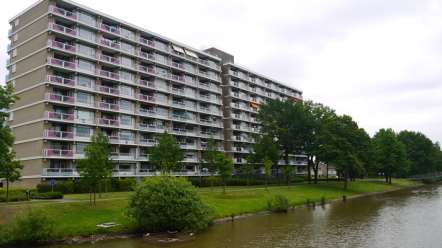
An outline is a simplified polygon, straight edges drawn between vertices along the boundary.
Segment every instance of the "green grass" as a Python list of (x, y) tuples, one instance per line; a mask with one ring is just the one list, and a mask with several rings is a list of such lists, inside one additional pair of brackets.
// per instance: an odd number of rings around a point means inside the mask
[[(102, 193), (101, 198), (97, 198), (97, 206), (93, 207), (89, 205), (89, 194), (81, 194), (66, 195), (64, 201), (46, 201), (0, 204), (0, 225), (4, 225), (10, 222), (14, 217), (32, 209), (42, 210), (52, 216), (56, 223), (56, 237), (96, 234), (100, 233), (131, 232), (135, 227), (134, 222), (124, 214), (126, 209), (131, 192)], [(330, 200), (339, 198), (343, 195), (352, 196), (360, 194), (385, 191), (417, 185), (414, 181), (395, 179), (393, 185), (388, 185), (380, 181), (363, 181), (351, 182), (347, 191), (343, 190), (342, 183), (335, 182), (315, 184), (301, 184), (288, 186), (272, 186), (267, 190), (263, 187), (227, 187), (227, 194), (222, 194), (222, 189), (218, 187), (212, 189), (208, 188), (199, 189), (199, 193), (204, 201), (214, 210), (215, 216), (217, 218), (256, 212), (266, 210), (268, 198), (276, 194), (281, 194), (287, 197), (292, 205), (306, 204), (307, 199), (314, 201), (320, 201), (322, 197)], [(116, 222), (122, 225), (113, 228), (104, 230), (96, 227), (97, 223)]]

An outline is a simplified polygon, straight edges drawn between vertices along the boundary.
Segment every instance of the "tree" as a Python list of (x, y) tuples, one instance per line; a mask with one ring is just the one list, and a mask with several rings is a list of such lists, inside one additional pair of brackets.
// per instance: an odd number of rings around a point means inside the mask
[(404, 145), (398, 138), (395, 132), (391, 129), (380, 129), (373, 138), (373, 142), (375, 154), (374, 159), (376, 163), (378, 170), (384, 174), (387, 183), (392, 184), (392, 176), (399, 175), (408, 171), (409, 163), (407, 159), (406, 149)]
[(159, 137), (159, 142), (154, 148), (153, 146), (152, 152), (150, 156), (150, 160), (152, 163), (160, 168), (161, 173), (165, 174), (169, 174), (173, 171), (180, 170), (180, 163), (183, 159), (183, 154), (181, 149), (174, 136), (171, 135), (165, 132)]
[[(209, 173), (212, 178), (213, 176), (216, 171), (216, 166), (215, 162), (216, 157), (220, 152), (219, 150), (218, 152), (217, 144), (213, 137), (210, 137), (207, 142), (207, 146), (205, 150), (204, 150), (202, 154), (203, 160), (207, 163), (206, 165)], [(210, 180), (210, 187), (212, 190), (213, 186), (213, 181), (215, 180)]]
[[(96, 193), (99, 186), (102, 182), (111, 177), (114, 164), (110, 159), (111, 151), (111, 147), (109, 143), (108, 139), (101, 131), (97, 130), (97, 131), (92, 138), (92, 142), (84, 148), (85, 155), (85, 159), (79, 160), (77, 165), (77, 169), (82, 179), (89, 187), (90, 199), (90, 203), (96, 205)], [(92, 200), (92, 194), (93, 196), (93, 203)]]
[(6, 180), (6, 201), (9, 202), (9, 184), (16, 181), (20, 179), (21, 175), (21, 170), (23, 167), (19, 161), (15, 160), (15, 153), (12, 148), (14, 141), (14, 137), (10, 128), (6, 124), (9, 114), (5, 111), (1, 111), (4, 110), (9, 109), (10, 105), (14, 103), (17, 97), (13, 95), (13, 86), (9, 84), (5, 86), (0, 86), (0, 179), (3, 178)]
[(216, 167), (222, 182), (223, 187), (223, 191), (224, 195), (226, 191), (225, 188), (226, 184), (226, 180), (232, 176), (233, 168), (233, 162), (231, 158), (222, 153), (220, 153), (216, 155), (215, 161)]
[(266, 184), (268, 179), (271, 175), (271, 168), (269, 174), (266, 173), (266, 167), (265, 163), (267, 160), (267, 165), (271, 164), (272, 167), (278, 163), (280, 157), (281, 151), (279, 150), (280, 146), (279, 146), (277, 141), (276, 141), (270, 136), (266, 135), (256, 136), (256, 142), (253, 146), (253, 152), (249, 154), (249, 158), (248, 159), (251, 163), (260, 164), (264, 166), (264, 171), (266, 175)]
[(264, 170), (266, 178), (265, 181), (265, 186), (267, 190), (268, 185), (268, 181), (271, 175), (272, 171), (273, 164), (272, 160), (266, 157), (265, 157), (263, 162), (264, 166)]
[(362, 158), (363, 150), (362, 152), (361, 138), (365, 132), (364, 130), (359, 128), (356, 122), (354, 122), (350, 116), (343, 115), (345, 116), (335, 116), (326, 120), (323, 127), (322, 134), (322, 142), (320, 155), (323, 160), (335, 165), (341, 176), (344, 180), (344, 189), (347, 189), (348, 185), (348, 179), (353, 176), (361, 175), (365, 173), (363, 160)]
[(441, 168), (438, 162), (438, 157), (440, 153), (440, 149), (437, 144), (434, 144), (430, 139), (420, 132), (416, 132), (404, 130), (399, 133), (397, 137), (405, 146), (407, 157), (410, 163), (410, 168), (407, 174), (410, 175), (414, 175), (430, 173), (437, 171)]
[[(255, 168), (253, 164), (249, 162), (246, 164), (242, 165), (239, 169), (241, 174), (245, 176), (246, 178), (246, 185), (249, 186), (251, 176), (255, 173)], [(249, 161), (248, 159), (247, 161)]]

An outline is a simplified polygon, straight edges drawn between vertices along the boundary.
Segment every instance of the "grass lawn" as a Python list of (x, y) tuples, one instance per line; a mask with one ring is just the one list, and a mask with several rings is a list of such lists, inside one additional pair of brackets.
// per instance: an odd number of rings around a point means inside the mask
[[(0, 225), (4, 225), (10, 222), (15, 216), (34, 209), (43, 210), (53, 217), (56, 223), (56, 235), (59, 237), (81, 235), (87, 235), (110, 232), (120, 232), (133, 230), (135, 226), (133, 221), (124, 214), (131, 192), (103, 193), (101, 198), (97, 198), (97, 206), (92, 208), (89, 204), (89, 194), (79, 194), (65, 195), (64, 201), (40, 201), (0, 204)], [(386, 191), (416, 185), (418, 182), (396, 179), (391, 186), (379, 181), (358, 181), (349, 183), (349, 189), (345, 192), (341, 183), (335, 182), (315, 184), (300, 184), (288, 186), (272, 186), (267, 190), (263, 187), (227, 187), (227, 194), (222, 194), (222, 189), (218, 187), (212, 189), (208, 188), (202, 188), (198, 190), (204, 202), (213, 208), (216, 218), (224, 217), (266, 210), (267, 206), (267, 200), (271, 195), (281, 194), (287, 197), (292, 205), (298, 205), (306, 203), (307, 199), (311, 201), (319, 201), (323, 196), (328, 200), (339, 198), (343, 195), (351, 196), (360, 194)], [(120, 226), (104, 230), (96, 227), (97, 224), (105, 222), (118, 222)]]

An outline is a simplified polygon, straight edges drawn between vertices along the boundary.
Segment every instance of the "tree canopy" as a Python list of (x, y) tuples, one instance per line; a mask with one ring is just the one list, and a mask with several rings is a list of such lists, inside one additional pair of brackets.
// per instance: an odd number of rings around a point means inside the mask
[(150, 156), (150, 160), (154, 165), (159, 167), (160, 171), (165, 174), (169, 174), (173, 171), (178, 171), (181, 167), (180, 163), (183, 159), (183, 153), (181, 149), (174, 136), (166, 132), (160, 135), (159, 141), (157, 145), (153, 147), (152, 152)]

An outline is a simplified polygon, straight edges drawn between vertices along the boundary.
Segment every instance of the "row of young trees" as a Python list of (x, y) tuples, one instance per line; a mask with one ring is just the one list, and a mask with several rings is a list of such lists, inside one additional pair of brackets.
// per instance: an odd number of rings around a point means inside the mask
[(292, 168), (289, 164), (289, 154), (305, 154), (307, 158), (307, 177), (309, 181), (313, 178), (317, 184), (319, 167), (322, 162), (334, 166), (343, 180), (345, 189), (349, 180), (359, 177), (384, 175), (387, 182), (391, 183), (391, 179), (394, 175), (403, 177), (418, 174), (442, 170), (442, 153), (438, 144), (433, 142), (422, 133), (407, 131), (396, 133), (391, 129), (381, 129), (371, 138), (349, 115), (338, 115), (332, 108), (310, 101), (301, 101), (295, 102), (291, 100), (282, 101), (278, 100), (271, 100), (262, 106), (258, 114), (258, 120), (262, 123), (261, 135), (257, 137), (257, 142), (249, 159), (253, 163), (265, 165), (276, 165), (281, 158), (286, 162), (283, 169), (289, 183)]

